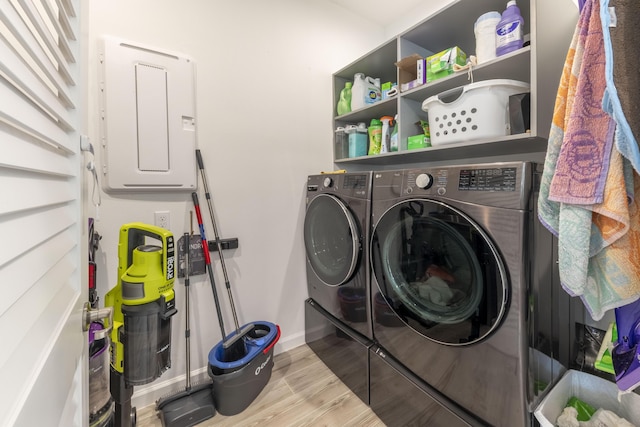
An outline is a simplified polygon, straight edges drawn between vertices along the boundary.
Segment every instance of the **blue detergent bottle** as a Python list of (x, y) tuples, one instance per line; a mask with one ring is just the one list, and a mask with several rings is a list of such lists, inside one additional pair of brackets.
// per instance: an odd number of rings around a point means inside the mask
[(523, 46), (523, 35), (524, 20), (521, 15), (515, 0), (511, 0), (507, 3), (507, 7), (503, 13), (502, 13), (500, 22), (496, 25), (496, 55), (500, 56), (519, 49)]

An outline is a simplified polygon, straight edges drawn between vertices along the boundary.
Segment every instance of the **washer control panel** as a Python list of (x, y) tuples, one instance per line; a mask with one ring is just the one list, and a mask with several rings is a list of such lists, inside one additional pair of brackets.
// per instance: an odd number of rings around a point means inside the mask
[(370, 198), (371, 173), (341, 173), (313, 175), (308, 176), (307, 183), (307, 193), (329, 193), (333, 194), (361, 198)]

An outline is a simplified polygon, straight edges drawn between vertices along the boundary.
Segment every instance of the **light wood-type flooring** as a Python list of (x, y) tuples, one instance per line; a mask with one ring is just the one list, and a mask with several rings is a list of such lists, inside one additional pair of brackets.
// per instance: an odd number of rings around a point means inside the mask
[[(241, 413), (233, 416), (216, 415), (198, 426), (231, 426), (236, 427), (245, 426), (276, 427), (299, 426), (341, 426), (380, 427), (385, 425), (365, 403), (364, 403), (345, 385), (324, 364), (307, 345), (303, 345), (275, 356), (271, 379), (253, 403)], [(137, 410), (137, 427), (162, 426), (153, 405)]]

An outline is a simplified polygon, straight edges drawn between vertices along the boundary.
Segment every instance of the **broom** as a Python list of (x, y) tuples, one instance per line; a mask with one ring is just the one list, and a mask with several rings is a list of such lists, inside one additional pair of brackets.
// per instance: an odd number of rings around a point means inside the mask
[(156, 410), (160, 411), (160, 416), (163, 426), (174, 427), (191, 427), (214, 416), (216, 412), (213, 397), (212, 382), (207, 382), (193, 386), (191, 385), (190, 358), (190, 306), (189, 302), (190, 268), (189, 248), (193, 227), (191, 227), (191, 234), (187, 233), (183, 235), (185, 251), (185, 324), (186, 360), (186, 385), (184, 389), (172, 395), (157, 400)]

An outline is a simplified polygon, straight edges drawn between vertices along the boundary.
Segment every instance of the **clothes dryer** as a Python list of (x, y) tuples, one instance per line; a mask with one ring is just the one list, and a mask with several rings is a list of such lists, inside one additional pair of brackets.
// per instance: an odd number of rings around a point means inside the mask
[(368, 248), (370, 228), (371, 188), (371, 171), (361, 173), (334, 173), (309, 176), (307, 182), (306, 212), (304, 223), (304, 240), (306, 255), (307, 284), (309, 296), (324, 310), (367, 339), (372, 339), (372, 326), (370, 308), (369, 263)]
[[(552, 236), (538, 223), (536, 215), (536, 181), (541, 168), (530, 162), (500, 163), (375, 172), (372, 193), (371, 276), (374, 337), (381, 347), (428, 385), (488, 425), (509, 427), (530, 425), (532, 412), (541, 398), (565, 370), (554, 358), (558, 351), (559, 308), (553, 298), (554, 286), (559, 288), (553, 254)], [(376, 396), (379, 372), (371, 365), (371, 396)]]

